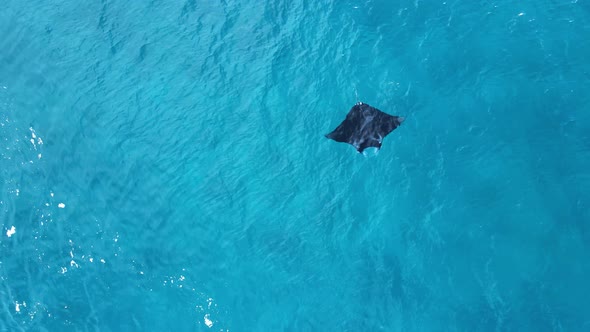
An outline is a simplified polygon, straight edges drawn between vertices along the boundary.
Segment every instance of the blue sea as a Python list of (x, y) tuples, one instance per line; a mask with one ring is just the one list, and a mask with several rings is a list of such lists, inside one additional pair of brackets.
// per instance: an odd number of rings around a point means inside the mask
[[(0, 331), (590, 331), (590, 1), (584, 0), (467, 1), (386, 0), (174, 0), (125, 1), (3, 0), (0, 11)], [(359, 100), (390, 114), (406, 117), (405, 122), (385, 138), (380, 150), (369, 148), (361, 155), (350, 145), (325, 138)]]

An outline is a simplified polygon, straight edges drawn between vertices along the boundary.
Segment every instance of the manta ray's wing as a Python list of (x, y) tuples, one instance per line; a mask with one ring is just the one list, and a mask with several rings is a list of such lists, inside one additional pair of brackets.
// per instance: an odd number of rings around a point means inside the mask
[(325, 136), (338, 142), (342, 142), (352, 144), (354, 145), (354, 141), (358, 138), (361, 128), (361, 124), (363, 116), (362, 109), (358, 103), (351, 108), (346, 117), (334, 130)]
[(403, 122), (404, 118), (387, 114), (375, 109), (377, 113), (373, 117), (369, 125), (362, 132), (363, 134), (361, 144), (357, 148), (358, 152), (362, 153), (366, 148), (370, 147), (381, 148), (383, 139)]
[(389, 115), (367, 104), (361, 103), (356, 103), (351, 109), (342, 123), (334, 130), (325, 136), (336, 141), (351, 144), (361, 153), (369, 147), (381, 148), (383, 138), (400, 125), (403, 120), (401, 117)]
[(394, 116), (381, 112), (380, 111), (379, 118), (376, 122), (374, 133), (378, 134), (382, 139), (386, 136), (399, 126), (404, 120), (404, 117)]
[(349, 143), (350, 143), (350, 138), (353, 132), (352, 125), (351, 123), (344, 120), (338, 127), (328, 134), (325, 135), (326, 137), (338, 142)]

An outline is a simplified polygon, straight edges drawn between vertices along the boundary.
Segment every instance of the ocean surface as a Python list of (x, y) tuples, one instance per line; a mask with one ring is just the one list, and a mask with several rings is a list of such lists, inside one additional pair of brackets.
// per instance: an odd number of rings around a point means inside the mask
[[(321, 0), (119, 1), (3, 0), (0, 11), (0, 331), (590, 331), (590, 4), (589, 0), (450, 1)], [(391, 114), (407, 117), (404, 123), (384, 139), (382, 148), (358, 153), (353, 147), (323, 137), (341, 122), (352, 105), (360, 100)]]

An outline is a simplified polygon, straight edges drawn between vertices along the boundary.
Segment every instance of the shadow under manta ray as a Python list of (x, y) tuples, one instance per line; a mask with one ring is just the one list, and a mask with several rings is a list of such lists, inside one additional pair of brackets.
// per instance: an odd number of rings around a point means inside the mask
[(358, 102), (351, 108), (344, 121), (334, 130), (325, 136), (335, 141), (352, 144), (360, 154), (368, 147), (375, 147), (380, 150), (383, 138), (399, 126), (404, 121), (403, 117), (389, 115), (365, 103)]

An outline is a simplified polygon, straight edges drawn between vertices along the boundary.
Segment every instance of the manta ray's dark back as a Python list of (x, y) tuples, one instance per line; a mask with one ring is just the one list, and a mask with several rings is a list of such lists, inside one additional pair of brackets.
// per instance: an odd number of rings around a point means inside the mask
[(403, 117), (389, 115), (366, 103), (358, 102), (351, 108), (343, 122), (334, 130), (325, 136), (335, 141), (350, 144), (356, 148), (360, 154), (368, 147), (375, 147), (380, 150), (384, 137), (394, 130), (404, 121)]

